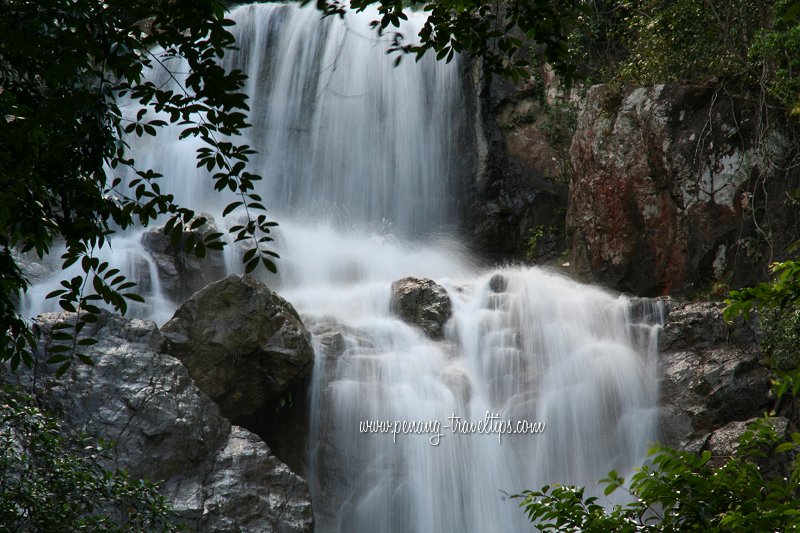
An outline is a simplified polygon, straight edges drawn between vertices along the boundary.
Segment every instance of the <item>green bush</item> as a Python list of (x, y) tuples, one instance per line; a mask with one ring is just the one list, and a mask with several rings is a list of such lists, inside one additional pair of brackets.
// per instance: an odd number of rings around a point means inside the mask
[(790, 475), (783, 477), (764, 468), (765, 459), (773, 449), (782, 455), (800, 447), (800, 434), (792, 434), (792, 441), (782, 442), (768, 417), (755, 421), (740, 438), (737, 452), (721, 466), (712, 466), (712, 454), (707, 451), (697, 454), (661, 447), (651, 450), (650, 463), (638, 469), (628, 483), (614, 471), (600, 483), (605, 483), (605, 494), (609, 495), (620, 488), (630, 493), (629, 503), (608, 508), (600, 505), (598, 497), (585, 497), (585, 488), (560, 485), (546, 486), (539, 491), (527, 491), (517, 497), (522, 498), (521, 506), (540, 531), (622, 532), (735, 531), (788, 531), (800, 528), (800, 503), (798, 491), (800, 484), (800, 469), (795, 461)]
[(107, 449), (82, 435), (64, 435), (55, 419), (36, 406), (33, 399), (13, 388), (1, 387), (0, 392), (0, 532), (73, 532), (112, 533), (170, 532), (179, 530), (173, 522), (174, 516), (164, 499), (151, 483), (131, 478), (123, 471), (104, 469)]
[(764, 90), (787, 109), (800, 104), (800, 1), (796, 0), (586, 0), (569, 39), (569, 56), (581, 76), (591, 83), (610, 82), (617, 84), (652, 85), (669, 82), (703, 83), (720, 81), (731, 82), (758, 92)]
[(762, 336), (761, 343), (767, 365), (775, 372), (788, 372), (800, 368), (800, 308), (793, 306), (785, 309), (764, 309), (759, 312), (759, 322)]
[(653, 2), (649, 0), (627, 0), (620, 3), (631, 13), (627, 18), (629, 55), (621, 66), (620, 73), (624, 79), (643, 85), (685, 80), (703, 82), (715, 78), (749, 79), (752, 74), (748, 54), (759, 33), (770, 24), (771, 16), (770, 2), (755, 0), (724, 0), (709, 2), (698, 0), (684, 0)]
[[(750, 60), (764, 66), (763, 72), (772, 74), (763, 79), (767, 89), (780, 101), (787, 105), (800, 105), (800, 2), (796, 0), (780, 0), (775, 3), (773, 10), (773, 25), (760, 31), (754, 44), (750, 50)], [(800, 113), (798, 108), (795, 113)]]

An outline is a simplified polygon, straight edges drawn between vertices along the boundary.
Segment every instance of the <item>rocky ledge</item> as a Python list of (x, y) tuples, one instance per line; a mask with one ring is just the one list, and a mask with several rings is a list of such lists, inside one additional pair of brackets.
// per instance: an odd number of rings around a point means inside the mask
[(660, 400), (661, 441), (668, 446), (694, 451), (719, 447), (724, 435), (731, 435), (732, 430), (768, 411), (774, 402), (769, 395), (771, 371), (763, 365), (755, 322), (739, 320), (733, 324), (727, 324), (722, 317), (723, 304), (716, 302), (671, 303), (667, 318), (660, 336), (661, 391)]
[(92, 366), (77, 364), (62, 377), (54, 379), (52, 366), (44, 365), (54, 324), (75, 318), (69, 314), (46, 314), (38, 318), (43, 331), (38, 362), (33, 369), (19, 369), (14, 374), (0, 368), (1, 377), (24, 387), (60, 416), (67, 430), (80, 430), (115, 443), (113, 466), (127, 469), (133, 476), (146, 478), (160, 483), (162, 491), (191, 530), (206, 533), (241, 532), (310, 532), (313, 528), (313, 515), (307, 483), (272, 454), (269, 446), (254, 434), (229, 422), (217, 406), (192, 380), (186, 367), (177, 359), (161, 352), (166, 339), (154, 323), (103, 313), (98, 322), (84, 329), (83, 334), (98, 340), (88, 353), (96, 363)]

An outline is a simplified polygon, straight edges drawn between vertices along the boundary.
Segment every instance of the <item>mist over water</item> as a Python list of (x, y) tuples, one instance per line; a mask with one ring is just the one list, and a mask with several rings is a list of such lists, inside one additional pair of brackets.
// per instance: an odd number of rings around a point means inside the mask
[[(317, 356), (310, 392), (311, 424), (308, 479), (314, 501), (318, 532), (444, 532), (528, 531), (530, 527), (516, 503), (503, 495), (554, 482), (593, 485), (612, 468), (624, 472), (641, 462), (656, 433), (656, 327), (636, 318), (630, 301), (536, 268), (508, 268), (489, 272), (474, 263), (457, 235), (474, 163), (469, 97), (460, 65), (406, 58), (397, 69), (385, 51), (390, 39), (378, 39), (368, 25), (376, 12), (322, 20), (315, 9), (276, 4), (255, 4), (236, 8), (231, 15), (240, 50), (225, 61), (247, 73), (253, 127), (245, 132), (245, 142), (259, 151), (253, 166), (264, 178), (259, 191), (280, 226), (276, 234), (279, 274), (263, 279), (296, 307), (315, 336)], [(177, 129), (131, 142), (138, 164), (168, 175), (161, 187), (175, 194), (177, 202), (215, 215), (217, 225), (234, 224), (218, 217), (231, 198), (213, 191), (210, 176), (196, 168), (193, 140), (176, 141)], [(391, 282), (408, 275), (432, 278), (445, 287), (454, 306), (443, 340), (434, 341), (390, 313)], [(140, 284), (149, 304), (133, 311), (163, 324), (179, 304), (164, 297), (154, 267), (136, 232), (115, 237), (108, 255)], [(444, 426), (456, 420), (480, 422), (490, 415), (506, 421), (544, 422), (543, 433), (516, 435), (455, 434)], [(441, 437), (434, 447), (429, 435), (360, 433), (360, 423), (373, 420), (440, 422)], [(36, 285), (24, 301), (30, 315), (49, 309), (42, 296), (58, 286), (56, 280)], [(226, 262), (231, 273), (241, 271), (237, 248), (229, 245)], [(412, 13), (401, 32), (411, 37), (425, 20)], [(166, 82), (165, 73), (153, 72), (156, 82)]]

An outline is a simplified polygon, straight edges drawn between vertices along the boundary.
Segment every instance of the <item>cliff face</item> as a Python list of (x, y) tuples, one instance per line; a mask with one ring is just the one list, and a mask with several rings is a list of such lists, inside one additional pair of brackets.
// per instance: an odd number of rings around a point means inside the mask
[[(534, 261), (564, 245), (569, 250), (561, 262), (569, 262), (574, 273), (582, 279), (641, 296), (674, 295), (695, 296), (717, 286), (742, 287), (764, 278), (770, 262), (784, 258), (787, 245), (800, 237), (797, 208), (790, 192), (800, 186), (800, 172), (794, 166), (798, 156), (797, 133), (771, 113), (769, 118), (757, 103), (732, 95), (719, 86), (704, 87), (674, 84), (637, 88), (621, 94), (603, 85), (590, 88), (585, 97), (566, 105), (579, 112), (576, 122), (566, 115), (552, 116), (556, 107), (550, 93), (540, 100), (528, 87), (515, 90), (505, 86), (490, 91), (484, 105), (489, 154), (473, 206), (474, 239), (483, 251), (495, 258)], [(548, 239), (558, 241), (545, 248), (540, 245)]]
[(603, 85), (590, 89), (575, 131), (570, 152), (574, 173), (570, 188), (567, 224), (573, 266), (584, 277), (636, 295), (693, 294), (717, 282), (733, 286), (752, 284), (764, 275), (767, 266), (797, 235), (797, 218), (787, 201), (787, 194), (799, 177), (784, 170), (793, 153), (793, 140), (787, 130), (764, 122), (755, 104), (726, 95), (721, 89), (679, 85), (664, 85), (635, 89), (620, 98)]
[(565, 250), (564, 225), (568, 190), (564, 169), (569, 164), (568, 151), (572, 131), (565, 132), (560, 127), (562, 114), (574, 113), (574, 109), (551, 107), (534, 86), (518, 88), (506, 81), (495, 78), (482, 86), (476, 130), (481, 150), (474, 189), (469, 206), (468, 232), (478, 251), (496, 261), (544, 262), (557, 256)]

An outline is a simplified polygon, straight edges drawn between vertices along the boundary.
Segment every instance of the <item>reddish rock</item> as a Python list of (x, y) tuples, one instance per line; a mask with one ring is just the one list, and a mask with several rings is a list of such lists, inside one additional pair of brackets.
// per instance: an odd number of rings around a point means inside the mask
[[(788, 213), (784, 191), (791, 189), (791, 178), (775, 166), (787, 157), (793, 146), (787, 134), (773, 127), (756, 131), (757, 112), (750, 105), (705, 86), (661, 85), (647, 88), (639, 88), (620, 96), (605, 86), (594, 86), (588, 93), (585, 107), (579, 118), (570, 153), (575, 174), (570, 187), (567, 223), (573, 266), (584, 278), (639, 295), (693, 294), (719, 281), (735, 286), (756, 282), (785, 244), (798, 237), (796, 216)], [(773, 239), (770, 247), (764, 233)]]

